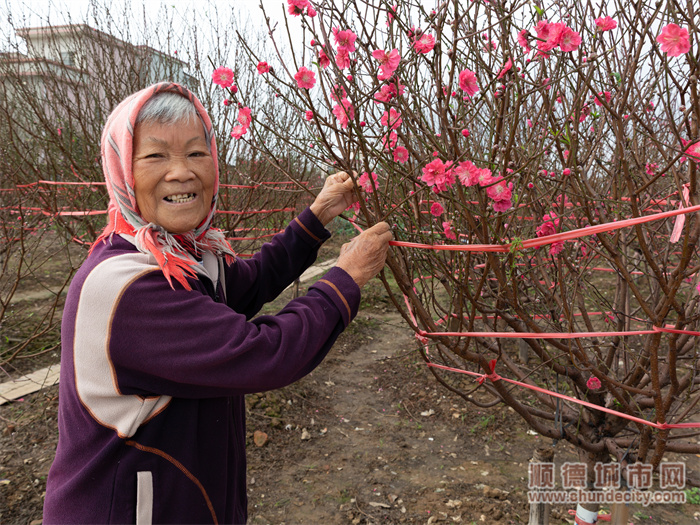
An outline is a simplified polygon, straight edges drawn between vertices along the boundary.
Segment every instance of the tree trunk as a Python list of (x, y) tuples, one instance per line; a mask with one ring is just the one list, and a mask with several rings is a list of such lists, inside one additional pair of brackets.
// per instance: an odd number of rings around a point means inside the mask
[(518, 339), (518, 353), (520, 362), (526, 366), (529, 362), (529, 358), (530, 348), (528, 344), (526, 343), (524, 339)]
[(577, 507), (576, 514), (577, 524), (586, 525), (592, 525), (598, 523), (597, 516), (599, 505), (597, 504), (586, 503), (582, 504), (579, 503)]
[(611, 525), (628, 525), (629, 521), (629, 506), (623, 503), (616, 503), (612, 505), (611, 512)]
[[(551, 504), (535, 502), (530, 504), (530, 512), (528, 525), (549, 525), (550, 519)], [(553, 463), (554, 451), (552, 447), (538, 447), (535, 451), (531, 463)]]

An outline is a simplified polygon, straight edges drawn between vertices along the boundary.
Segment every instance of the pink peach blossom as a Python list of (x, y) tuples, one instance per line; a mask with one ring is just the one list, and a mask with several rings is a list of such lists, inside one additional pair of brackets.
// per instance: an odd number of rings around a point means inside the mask
[(518, 34), (518, 35), (517, 39), (520, 46), (523, 47), (526, 53), (529, 53), (531, 50), (528, 39), (529, 33), (527, 29), (522, 29)]
[(336, 64), (340, 69), (345, 69), (350, 67), (350, 60), (349, 51), (344, 48), (338, 48), (335, 58)]
[(233, 71), (229, 68), (223, 66), (214, 70), (212, 74), (212, 81), (216, 84), (224, 88), (228, 88), (232, 85), (234, 80), (234, 76)]
[(375, 96), (375, 100), (381, 102), (385, 103), (390, 101), (395, 97), (403, 95), (405, 89), (404, 85), (399, 84), (398, 91), (395, 83), (390, 83), (382, 86)]
[(295, 79), (299, 88), (308, 89), (312, 88), (315, 84), (316, 80), (315, 73), (306, 67), (302, 66), (299, 70), (295, 75)]
[(408, 151), (404, 146), (399, 146), (394, 149), (393, 153), (393, 157), (395, 162), (404, 163), (408, 161), (409, 155)]
[(596, 390), (600, 389), (602, 385), (600, 380), (596, 377), (595, 376), (591, 376), (587, 381), (586, 385), (588, 389), (592, 390)]
[(445, 237), (449, 239), (456, 240), (456, 235), (453, 229), (452, 228), (452, 221), (446, 221), (442, 223), (442, 225)]
[[(375, 187), (377, 186), (377, 182), (378, 178), (377, 174), (373, 172), (371, 174), (371, 181), (370, 180), (370, 173), (365, 172), (358, 178), (358, 185), (363, 188), (365, 192), (370, 193), (374, 192)], [(373, 180), (374, 186), (372, 183)]]
[(422, 54), (426, 54), (433, 50), (435, 43), (435, 38), (427, 33), (422, 35), (419, 39), (415, 40), (414, 44), (414, 48), (417, 52)]
[(347, 128), (350, 121), (354, 119), (355, 114), (354, 111), (354, 107), (351, 102), (347, 99), (342, 99), (339, 104), (335, 105), (332, 110), (338, 121), (343, 129)]
[(237, 120), (242, 126), (247, 127), (252, 123), (251, 109), (248, 107), (244, 107), (240, 109), (238, 115)]
[(356, 51), (355, 43), (357, 36), (352, 30), (339, 30), (336, 26), (332, 30), (334, 39), (336, 43), (338, 51), (343, 50), (349, 52), (347, 53)]
[(401, 58), (397, 49), (392, 49), (391, 51), (387, 52), (383, 50), (376, 50), (372, 52), (372, 56), (380, 62), (378, 79), (381, 81), (385, 80), (391, 77), (399, 65)]
[(537, 22), (535, 26), (535, 30), (538, 39), (544, 40), (548, 40), (552, 26), (548, 20), (542, 20)]
[(617, 22), (609, 16), (604, 16), (606, 17), (596, 18), (595, 22), (599, 30), (603, 32), (611, 30), (617, 28)]
[(396, 132), (392, 131), (382, 137), (382, 142), (384, 150), (391, 150), (395, 148), (398, 140), (398, 136)]
[(460, 162), (458, 166), (454, 168), (454, 172), (460, 182), (465, 186), (472, 186), (478, 183), (477, 178), (479, 169), (472, 162), (467, 160), (467, 161)]
[(390, 25), (393, 21), (395, 17), (398, 6), (399, 5), (395, 4), (390, 6), (389, 7), (387, 11), (387, 25)]
[(696, 142), (687, 148), (685, 152), (688, 156), (692, 157), (696, 162), (700, 162), (700, 142)]
[(422, 170), (423, 174), (420, 179), (429, 186), (432, 186), (436, 193), (444, 190), (453, 185), (455, 181), (453, 172), (451, 168), (452, 164), (452, 160), (445, 163), (440, 159), (436, 159), (425, 166)]
[(504, 212), (508, 210), (512, 207), (512, 201), (510, 197), (509, 199), (497, 200), (492, 201), (492, 206), (495, 212)]
[(330, 60), (327, 55), (323, 49), (320, 49), (318, 53), (319, 64), (323, 69), (327, 68), (330, 64)]
[(600, 98), (604, 98), (606, 103), (610, 104), (611, 98), (611, 92), (609, 91), (605, 91), (603, 92), (599, 92), (597, 97), (594, 99), (594, 103), (599, 106), (602, 106), (603, 104)]
[(661, 50), (669, 55), (669, 56), (676, 57), (686, 53), (690, 50), (689, 34), (687, 29), (679, 27), (678, 25), (671, 23), (664, 27), (656, 40), (661, 44)]
[(464, 69), (459, 74), (459, 86), (467, 95), (471, 97), (476, 94), (479, 90), (476, 74), (468, 69)]
[(474, 180), (473, 184), (479, 184), (480, 187), (485, 187), (489, 185), (493, 182), (494, 178), (491, 172), (488, 168), (476, 169), (473, 174)]
[(566, 27), (561, 30), (561, 33), (559, 39), (559, 46), (561, 50), (565, 52), (569, 52), (573, 51), (578, 48), (582, 40), (579, 33), (568, 27)]
[(302, 14), (306, 8), (310, 7), (309, 0), (287, 0), (288, 6), (288, 13), (293, 16), (298, 16)]
[(241, 125), (237, 125), (232, 128), (231, 137), (237, 140), (247, 133), (248, 129), (247, 127)]
[(559, 45), (559, 41), (564, 24), (558, 23), (550, 23), (546, 20), (542, 20), (536, 24), (535, 28), (538, 40), (537, 44), (538, 54), (547, 57), (546, 52), (547, 53)]
[(510, 201), (512, 194), (512, 183), (507, 183), (505, 179), (501, 176), (500, 176), (493, 179), (492, 183), (496, 183), (489, 186), (486, 190), (488, 196), (495, 201), (507, 200)]
[(261, 61), (257, 64), (257, 70), (259, 74), (263, 74), (269, 72), (270, 68), (267, 62)]
[(484, 43), (483, 49), (487, 52), (495, 51), (498, 47), (498, 43), (494, 40), (487, 38)]
[[(559, 219), (553, 211), (548, 214), (544, 215), (542, 224), (536, 231), (536, 237), (543, 237), (551, 235), (554, 235), (559, 224)], [(550, 255), (555, 255), (561, 252), (564, 244), (563, 241), (558, 241), (550, 244), (549, 251)]]
[(437, 217), (443, 214), (444, 213), (444, 209), (442, 205), (438, 202), (434, 202), (431, 207), (430, 212), (433, 216)]
[(511, 58), (509, 58), (504, 65), (497, 77), (497, 79), (501, 79), (512, 69), (513, 63)]
[(381, 123), (382, 125), (391, 129), (397, 129), (402, 123), (401, 113), (394, 108), (390, 108), (389, 112), (384, 112), (381, 118)]

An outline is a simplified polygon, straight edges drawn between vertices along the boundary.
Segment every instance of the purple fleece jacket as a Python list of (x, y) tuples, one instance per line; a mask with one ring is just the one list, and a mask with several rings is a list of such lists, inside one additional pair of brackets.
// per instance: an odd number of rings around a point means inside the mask
[(315, 368), (357, 312), (360, 296), (359, 288), (348, 274), (338, 267), (331, 269), (303, 296), (290, 302), (277, 314), (253, 318), (263, 304), (275, 298), (314, 261), (319, 247), (329, 234), (308, 208), (249, 261), (238, 259), (228, 267), (212, 256), (204, 258), (200, 279), (190, 281), (193, 291), (170, 287), (152, 256), (139, 252), (128, 240), (114, 235), (111, 243), (99, 244), (77, 273), (68, 292), (62, 324), (62, 361), (59, 398), (59, 439), (56, 457), (49, 473), (43, 523), (244, 523), (247, 517), (244, 394), (287, 386)]

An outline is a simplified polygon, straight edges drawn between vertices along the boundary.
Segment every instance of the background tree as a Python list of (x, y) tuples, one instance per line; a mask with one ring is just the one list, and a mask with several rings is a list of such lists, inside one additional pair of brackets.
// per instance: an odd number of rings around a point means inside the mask
[[(58, 338), (57, 327), (64, 288), (104, 225), (108, 200), (103, 181), (99, 147), (102, 128), (111, 110), (128, 95), (157, 81), (174, 81), (186, 85), (196, 93), (212, 117), (218, 141), (222, 184), (217, 225), (230, 232), (234, 249), (245, 256), (284, 227), (297, 210), (309, 200), (309, 183), (322, 184), (318, 174), (301, 156), (284, 151), (269, 134), (259, 133), (260, 140), (276, 153), (278, 161), (273, 165), (259, 154), (229, 139), (239, 107), (211, 82), (211, 63), (240, 63), (240, 50), (234, 45), (236, 32), (242, 31), (253, 42), (259, 37), (235, 11), (219, 12), (214, 2), (183, 13), (163, 6), (158, 17), (146, 16), (146, 5), (118, 9), (97, 0), (79, 20), (50, 8), (39, 24), (29, 23), (30, 8), (4, 12), (8, 27), (0, 56), (0, 131), (3, 228), (0, 243), (2, 254), (0, 298), (0, 321), (5, 341), (0, 344), (0, 364), (35, 354), (38, 349), (55, 349)], [(235, 82), (247, 91), (253, 87), (253, 71), (236, 70)], [(274, 115), (280, 126), (286, 125), (285, 110)], [(46, 338), (39, 344), (31, 338), (40, 333)], [(249, 101), (252, 105), (269, 103), (263, 98)], [(47, 299), (39, 306), (36, 302), (43, 292)], [(288, 179), (293, 172), (295, 183)]]
[[(698, 120), (698, 14), (692, 3), (548, 2), (543, 3), (446, 1), (427, 12), (422, 3), (373, 1), (315, 2), (288, 0), (287, 28), (270, 26), (270, 44), (264, 54), (257, 53), (242, 34), (250, 71), (264, 61), (270, 66), (251, 90), (232, 95), (241, 104), (262, 90), (276, 94), (296, 117), (293, 133), (272, 126), (266, 106), (254, 111), (249, 133), (238, 139), (254, 150), (273, 158), (258, 134), (273, 132), (290, 148), (316, 164), (356, 172), (356, 185), (364, 191), (354, 219), (363, 229), (382, 219), (395, 224), (397, 243), (387, 263), (405, 301), (395, 297), (395, 307), (417, 334), (424, 357), (438, 382), (481, 408), (507, 403), (539, 434), (576, 445), (593, 481), (594, 465), (616, 459), (623, 468), (638, 461), (657, 467), (666, 452), (699, 452), (694, 430), (651, 426), (571, 401), (580, 400), (636, 418), (663, 424), (689, 422), (697, 412), (698, 300), (697, 213), (616, 228), (616, 222), (697, 204)], [(491, 374), (495, 372), (522, 383), (567, 395), (568, 401), (508, 383)], [(595, 235), (549, 236), (605, 224)], [(290, 56), (279, 51), (286, 36), (300, 33), (304, 38), (289, 38)], [(479, 381), (443, 368), (466, 370), (484, 377)]]

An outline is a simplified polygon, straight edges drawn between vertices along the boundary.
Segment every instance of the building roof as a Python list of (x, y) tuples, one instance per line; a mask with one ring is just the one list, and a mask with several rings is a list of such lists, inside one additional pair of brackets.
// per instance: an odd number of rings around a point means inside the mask
[(72, 34), (81, 33), (85, 36), (92, 38), (96, 40), (109, 41), (115, 46), (132, 48), (140, 51), (159, 55), (173, 61), (178, 62), (185, 67), (187, 63), (176, 57), (155, 49), (146, 45), (135, 45), (115, 37), (112, 35), (91, 27), (86, 24), (66, 24), (62, 25), (43, 26), (18, 28), (15, 33), (22, 38), (28, 40), (48, 34)]

